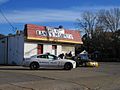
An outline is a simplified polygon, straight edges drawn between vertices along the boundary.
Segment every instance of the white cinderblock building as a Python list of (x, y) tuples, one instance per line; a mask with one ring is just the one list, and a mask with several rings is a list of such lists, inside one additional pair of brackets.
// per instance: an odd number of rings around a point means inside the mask
[(80, 37), (80, 32), (76, 30), (67, 30), (61, 27), (57, 28), (44, 26), (39, 26), (31, 24), (26, 24), (24, 29), (24, 33), (20, 33), (15, 35), (5, 37), (2, 39), (0, 39), (0, 51), (1, 49), (0, 56), (0, 64), (15, 64), (20, 65), (22, 63), (23, 57), (29, 57), (33, 55), (45, 53), (51, 53), (57, 55), (61, 54), (62, 53), (67, 53), (71, 51), (74, 55), (75, 53), (75, 46), (79, 44), (82, 44), (81, 35)]

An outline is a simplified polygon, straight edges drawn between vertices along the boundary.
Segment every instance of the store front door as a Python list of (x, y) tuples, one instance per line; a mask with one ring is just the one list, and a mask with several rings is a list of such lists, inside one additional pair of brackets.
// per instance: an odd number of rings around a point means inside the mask
[(43, 45), (42, 44), (38, 44), (38, 45), (37, 51), (38, 49), (37, 53), (39, 54), (42, 54), (43, 52)]
[(52, 45), (52, 54), (57, 55), (57, 45)]

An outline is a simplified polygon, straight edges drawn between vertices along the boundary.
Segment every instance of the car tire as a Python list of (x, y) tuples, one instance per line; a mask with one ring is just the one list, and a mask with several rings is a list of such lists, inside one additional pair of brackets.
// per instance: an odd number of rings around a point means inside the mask
[(70, 63), (65, 63), (64, 68), (66, 70), (71, 70), (73, 67), (74, 66)]
[(30, 65), (30, 69), (33, 70), (37, 70), (39, 68), (39, 64), (36, 62), (32, 62)]

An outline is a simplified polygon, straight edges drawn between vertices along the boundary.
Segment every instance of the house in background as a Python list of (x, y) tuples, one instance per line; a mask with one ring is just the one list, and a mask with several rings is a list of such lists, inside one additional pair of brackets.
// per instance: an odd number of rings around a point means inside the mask
[(0, 39), (4, 37), (6, 36), (2, 34), (0, 34), (0, 35)]
[(57, 28), (53, 27), (44, 26), (40, 26), (32, 24), (26, 24), (24, 30), (24, 32), (20, 32), (18, 31), (16, 35), (14, 35), (8, 36), (2, 39), (0, 39), (0, 50), (3, 52), (0, 52), (0, 58), (3, 58), (0, 60), (0, 64), (12, 64), (20, 65), (22, 62), (23, 58), (25, 58), (29, 57), (33, 55), (47, 53), (51, 53), (58, 56), (59, 54), (64, 53), (69, 53), (71, 51), (74, 55), (75, 53), (75, 46), (79, 44), (83, 44), (83, 41), (82, 43), (80, 32), (76, 30), (67, 30), (65, 29), (61, 26)]

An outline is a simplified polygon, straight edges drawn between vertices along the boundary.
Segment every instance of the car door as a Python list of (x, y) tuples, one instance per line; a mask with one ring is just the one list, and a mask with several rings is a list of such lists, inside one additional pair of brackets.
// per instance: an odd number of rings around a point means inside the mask
[(49, 67), (49, 60), (47, 55), (38, 55), (37, 58), (39, 62), (41, 68), (42, 67)]
[(58, 60), (56, 56), (52, 55), (48, 55), (49, 63), (49, 67), (58, 68), (59, 66), (60, 61)]

